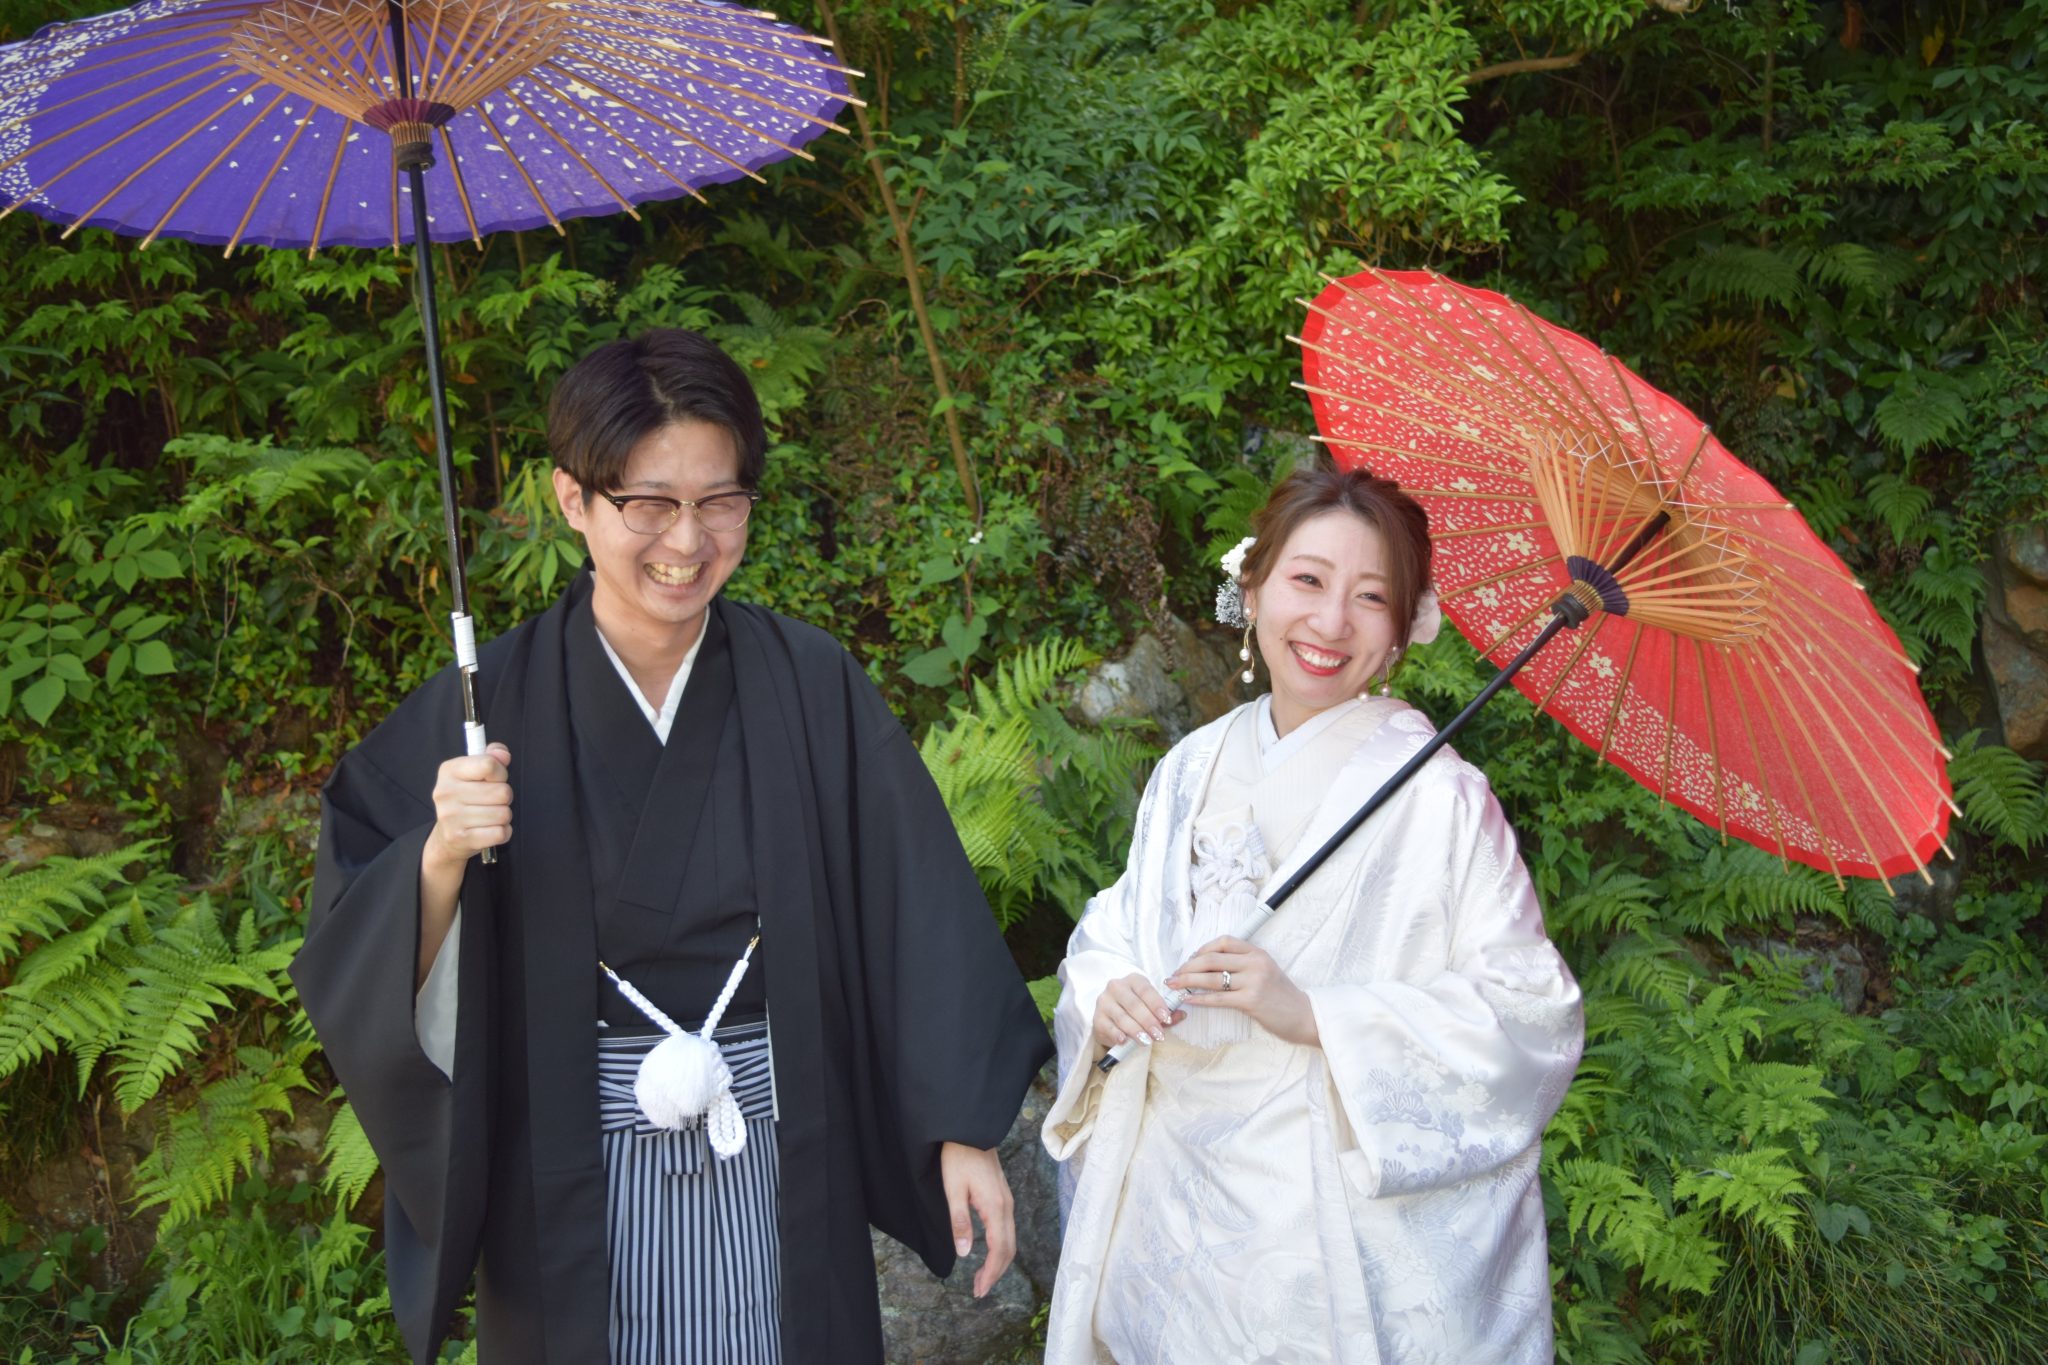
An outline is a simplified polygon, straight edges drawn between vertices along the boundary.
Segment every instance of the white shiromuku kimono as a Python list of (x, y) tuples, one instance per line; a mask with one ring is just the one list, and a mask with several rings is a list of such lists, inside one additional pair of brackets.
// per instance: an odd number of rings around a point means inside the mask
[(1091, 903), (1071, 939), (1055, 1021), (1062, 1085), (1042, 1132), (1062, 1171), (1067, 1224), (1047, 1339), (1047, 1362), (1333, 1361), (1397, 1365), (1483, 1365), (1551, 1360), (1550, 1288), (1538, 1168), (1541, 1132), (1566, 1093), (1584, 1041), (1579, 989), (1544, 933), (1533, 886), (1482, 774), (1442, 750), (1275, 914), (1254, 939), (1310, 997), (1322, 1046), (1290, 1045), (1235, 1011), (1189, 1008), (1189, 1019), (1103, 1077), (1090, 1023), (1104, 986), (1135, 971), (1157, 983), (1212, 938), (1233, 931), (1257, 893), (1288, 876), (1433, 733), (1428, 720), (1404, 702), (1371, 696), (1339, 705), (1277, 738), (1263, 697), (1190, 735), (1160, 762), (1143, 798), (1126, 873)]

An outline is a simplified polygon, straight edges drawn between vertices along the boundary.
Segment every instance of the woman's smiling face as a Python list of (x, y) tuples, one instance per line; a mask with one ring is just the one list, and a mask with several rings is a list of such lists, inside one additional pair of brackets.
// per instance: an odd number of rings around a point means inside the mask
[(1303, 521), (1282, 546), (1264, 582), (1244, 589), (1247, 610), (1252, 614), (1260, 653), (1271, 676), (1274, 726), (1282, 735), (1330, 706), (1359, 695), (1382, 668), (1399, 635), (1391, 607), (1384, 541), (1376, 528), (1357, 515), (1342, 509), (1327, 511)]

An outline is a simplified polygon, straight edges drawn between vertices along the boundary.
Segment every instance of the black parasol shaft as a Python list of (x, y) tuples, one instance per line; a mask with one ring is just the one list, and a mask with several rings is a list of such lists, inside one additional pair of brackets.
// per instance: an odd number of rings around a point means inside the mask
[[(452, 459), (452, 432), (441, 349), (424, 172), (433, 164), (430, 141), (408, 139), (394, 140), (394, 155), (407, 180), (412, 215), (415, 268), (415, 301), (420, 317), (431, 406), (453, 602), (451, 614), (463, 709), (466, 754), (481, 754), (488, 743), (476, 696), (477, 659), (473, 621), (469, 614), (465, 564), (460, 536), (459, 511)], [(395, 90), (398, 100), (412, 100), (413, 94), (403, 0), (386, 0), (390, 29)], [(479, 856), (484, 864), (496, 863), (496, 850), (486, 847)]]

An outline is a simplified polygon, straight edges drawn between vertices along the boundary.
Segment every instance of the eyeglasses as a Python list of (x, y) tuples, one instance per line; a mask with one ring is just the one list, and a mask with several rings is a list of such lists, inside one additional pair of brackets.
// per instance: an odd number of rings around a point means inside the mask
[(748, 522), (753, 505), (762, 495), (751, 491), (731, 491), (712, 495), (696, 500), (682, 500), (656, 495), (617, 495), (601, 492), (597, 494), (617, 507), (628, 530), (652, 537), (667, 532), (686, 508), (691, 510), (704, 530), (716, 533), (737, 530)]

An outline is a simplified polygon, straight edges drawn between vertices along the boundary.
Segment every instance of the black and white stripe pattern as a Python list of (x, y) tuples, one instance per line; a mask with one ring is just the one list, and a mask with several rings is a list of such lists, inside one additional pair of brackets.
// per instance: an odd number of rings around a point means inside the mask
[(611, 1287), (610, 1337), (612, 1365), (775, 1365), (779, 1360), (778, 1170), (769, 1046), (765, 1025), (758, 1021), (718, 1030), (714, 1036), (734, 1077), (733, 1092), (748, 1126), (746, 1146), (730, 1161), (715, 1157), (700, 1124), (676, 1132), (648, 1125), (632, 1094), (639, 1062), (663, 1037), (657, 1034), (619, 1036), (614, 1030), (599, 1030), (600, 1133), (607, 1176), (607, 1229)]

